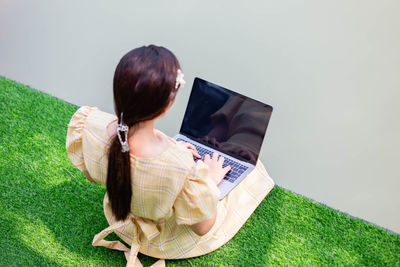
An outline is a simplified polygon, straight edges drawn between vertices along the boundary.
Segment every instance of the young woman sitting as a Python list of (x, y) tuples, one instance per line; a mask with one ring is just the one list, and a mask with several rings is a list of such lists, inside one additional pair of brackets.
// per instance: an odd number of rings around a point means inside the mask
[[(218, 201), (220, 193), (217, 186), (230, 167), (222, 168), (224, 158), (215, 153), (207, 156), (202, 160), (193, 161), (193, 156), (199, 157), (194, 147), (187, 143), (177, 142), (154, 128), (155, 121), (166, 115), (174, 102), (179, 88), (184, 84), (183, 75), (178, 61), (172, 52), (163, 47), (151, 45), (134, 49), (123, 56), (116, 68), (113, 81), (114, 107), (116, 116), (102, 111), (95, 107), (83, 106), (76, 111), (69, 124), (66, 141), (67, 152), (73, 164), (86, 175), (88, 180), (103, 185), (107, 188), (103, 203), (105, 216), (110, 226), (94, 236), (93, 245), (124, 251), (128, 266), (141, 266), (137, 256), (138, 252), (161, 259), (157, 264), (163, 263), (163, 259), (176, 259), (200, 256), (219, 248), (233, 237), (272, 188), (274, 184), (260, 161), (252, 172), (222, 200)], [(103, 239), (113, 231), (131, 247), (129, 248), (120, 241), (108, 241)]]

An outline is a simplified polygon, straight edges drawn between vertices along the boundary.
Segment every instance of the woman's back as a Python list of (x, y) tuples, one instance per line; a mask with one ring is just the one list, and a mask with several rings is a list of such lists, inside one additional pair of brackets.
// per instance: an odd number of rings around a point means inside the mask
[[(194, 162), (191, 152), (183, 145), (179, 143), (172, 144), (160, 154), (150, 158), (141, 158), (131, 155), (131, 184), (132, 188), (131, 213), (132, 224), (128, 227), (132, 233), (121, 233), (121, 238), (128, 243), (133, 242), (128, 236), (134, 236), (133, 232), (137, 232), (142, 243), (148, 241), (147, 248), (162, 248), (165, 252), (177, 249), (168, 242), (176, 239), (176, 246), (187, 249), (192, 249), (199, 237), (190, 229), (190, 225), (206, 220), (214, 214), (217, 207), (219, 192), (216, 186), (207, 176), (208, 168), (202, 161)], [(74, 165), (79, 166), (81, 171), (87, 171), (95, 182), (106, 185), (105, 179), (107, 170), (108, 159), (106, 155), (110, 142), (106, 127), (115, 120), (116, 117), (92, 107), (82, 106), (72, 117), (68, 127), (67, 140), (67, 151)], [(117, 219), (113, 216), (107, 194), (104, 201), (104, 210), (109, 224), (115, 223)], [(146, 237), (152, 237), (149, 241)]]

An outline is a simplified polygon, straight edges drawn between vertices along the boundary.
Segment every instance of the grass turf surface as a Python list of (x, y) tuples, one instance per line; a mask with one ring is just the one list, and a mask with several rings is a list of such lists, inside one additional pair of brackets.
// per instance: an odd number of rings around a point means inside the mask
[[(0, 266), (20, 265), (39, 266), (43, 265), (60, 266), (70, 265), (77, 266), (125, 266), (124, 253), (90, 245), (94, 236), (108, 225), (103, 213), (102, 203), (105, 190), (101, 185), (88, 182), (83, 174), (71, 164), (65, 150), (65, 139), (68, 122), (77, 107), (13, 81), (0, 77), (0, 195)], [(345, 265), (400, 266), (400, 236), (325, 206), (276, 186), (269, 194), (234, 238), (221, 248), (205, 256), (184, 260), (167, 260), (167, 266), (227, 265), (242, 266), (267, 265)], [(155, 259), (142, 255), (138, 255), (144, 266), (150, 265)], [(113, 233), (107, 239), (112, 241), (119, 238)]]

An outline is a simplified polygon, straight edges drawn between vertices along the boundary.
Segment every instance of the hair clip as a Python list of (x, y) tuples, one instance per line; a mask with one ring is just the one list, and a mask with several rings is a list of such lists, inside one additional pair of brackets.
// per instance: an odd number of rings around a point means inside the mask
[(177, 89), (181, 86), (182, 87), (184, 87), (185, 83), (185, 80), (183, 79), (184, 75), (180, 69), (178, 69), (177, 74), (176, 80), (175, 89)]
[[(129, 151), (128, 138), (128, 132), (129, 128), (127, 125), (123, 125), (122, 118), (123, 116), (123, 112), (121, 112), (121, 118), (119, 126), (118, 124), (117, 133), (118, 137), (122, 147), (122, 152), (124, 153)], [(123, 132), (124, 132), (125, 141), (122, 141), (121, 134), (120, 136), (120, 131)]]

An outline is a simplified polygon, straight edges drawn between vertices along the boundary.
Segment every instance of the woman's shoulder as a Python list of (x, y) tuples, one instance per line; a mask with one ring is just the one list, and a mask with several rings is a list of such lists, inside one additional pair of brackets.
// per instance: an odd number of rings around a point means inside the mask
[[(78, 130), (83, 131), (88, 131), (92, 137), (102, 141), (102, 143), (108, 143), (110, 136), (111, 132), (108, 126), (117, 120), (116, 116), (112, 114), (102, 111), (97, 107), (85, 106), (81, 106), (76, 110), (71, 119), (68, 125), (69, 128)], [(116, 126), (115, 129), (116, 132)]]
[(158, 130), (157, 129), (157, 133), (167, 138), (170, 143), (162, 153), (153, 157), (145, 158), (138, 157), (131, 154), (131, 158), (136, 162), (146, 164), (146, 165), (161, 166), (166, 169), (171, 170), (175, 170), (180, 172), (184, 171), (188, 171), (192, 168), (194, 164), (193, 157), (190, 151), (186, 147), (169, 137), (165, 134)]
[(86, 126), (91, 133), (93, 134), (107, 142), (116, 132), (116, 128), (112, 127), (110, 130), (110, 126), (112, 126), (116, 125), (117, 121), (117, 117), (115, 115), (102, 111), (97, 108), (95, 108), (89, 114), (87, 119)]
[(193, 157), (192, 152), (181, 143), (177, 142), (175, 142), (175, 143), (168, 152), (167, 154), (166, 152), (166, 158), (167, 156), (169, 162), (174, 163), (187, 170), (190, 170), (195, 164)]
[(66, 140), (66, 150), (71, 161), (80, 171), (88, 171), (91, 177), (95, 179), (98, 183), (104, 184), (105, 174), (107, 170), (103, 167), (107, 164), (106, 152), (109, 145), (109, 138), (106, 129), (107, 125), (114, 119), (114, 115), (99, 110), (97, 107), (83, 106), (78, 108), (72, 116), (68, 126)]

